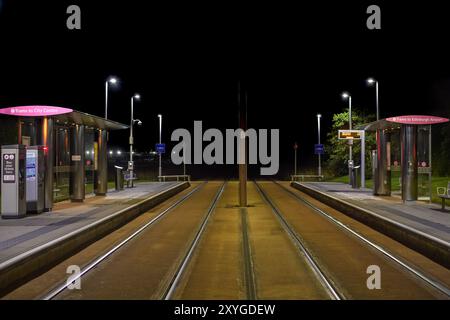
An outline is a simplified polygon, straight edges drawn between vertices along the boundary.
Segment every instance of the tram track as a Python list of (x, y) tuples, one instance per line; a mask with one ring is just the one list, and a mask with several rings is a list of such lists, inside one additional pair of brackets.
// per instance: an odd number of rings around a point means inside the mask
[[(178, 282), (179, 275), (183, 273), (185, 266), (189, 260), (223, 189), (225, 184), (219, 187), (214, 183), (206, 183), (201, 184), (164, 210), (118, 244), (85, 266), (77, 276), (62, 284), (44, 296), (44, 300), (57, 299), (98, 299), (141, 298), (162, 299), (169, 298)], [(141, 284), (139, 280), (148, 278), (152, 279), (148, 287), (137, 290), (136, 295), (131, 291), (128, 295), (121, 291), (120, 281), (125, 281), (124, 285), (137, 287), (144, 285), (145, 281)], [(147, 267), (140, 260), (145, 259), (154, 262), (150, 257), (161, 258), (157, 253), (167, 256), (161, 265), (153, 268), (154, 264)], [(69, 285), (77, 280), (81, 280), (82, 290), (68, 290)], [(137, 272), (130, 272), (128, 277), (121, 279), (115, 279), (119, 275), (129, 268)], [(189, 222), (185, 225), (176, 220), (184, 220)], [(161, 237), (165, 235), (170, 238), (165, 241)], [(186, 226), (186, 230), (178, 230), (181, 226)], [(186, 211), (190, 216), (181, 217)], [(158, 242), (154, 239), (162, 239), (163, 244)], [(151, 247), (147, 248), (147, 243), (152, 243)], [(210, 204), (204, 209), (205, 203)], [(185, 243), (190, 243), (186, 247)]]
[(226, 182), (224, 182), (217, 193), (208, 209), (206, 214), (198, 231), (197, 232), (195, 237), (190, 246), (188, 251), (183, 259), (183, 260), (173, 277), (171, 284), (166, 291), (163, 297), (164, 300), (168, 300), (172, 298), (177, 287), (195, 251), (205, 230), (211, 216), (216, 207), (217, 203), (221, 196), (226, 186)]
[[(341, 299), (405, 299), (450, 299), (448, 287), (431, 278), (380, 246), (339, 221), (296, 193), (276, 182), (259, 183), (255, 181), (255, 183), (287, 231), (296, 242), (298, 241), (314, 262), (321, 272), (317, 274), (320, 280), (326, 279), (330, 285)], [(379, 290), (369, 290), (366, 285), (367, 275), (365, 271), (367, 266), (372, 264), (380, 266), (383, 278), (389, 278), (389, 282), (383, 281), (384, 287)]]
[(336, 300), (340, 300), (345, 299), (345, 296), (341, 293), (338, 292), (338, 290), (330, 279), (326, 275), (316, 261), (314, 257), (305, 246), (300, 236), (296, 233), (294, 229), (286, 220), (280, 210), (276, 207), (272, 201), (255, 180), (254, 183), (261, 196), (272, 209), (283, 228), (289, 236), (296, 246), (301, 252), (313, 272), (328, 294), (331, 299)]
[(393, 253), (372, 241), (335, 218), (331, 215), (316, 206), (304, 198), (295, 193), (279, 183), (274, 180), (274, 183), (301, 202), (308, 206), (323, 216), (343, 230), (354, 236), (371, 247), (387, 257), (400, 266), (425, 282), (429, 285), (437, 289), (450, 298), (450, 289), (443, 284), (431, 278), (407, 263), (400, 258), (395, 256)]
[[(46, 300), (57, 299), (236, 299), (331, 299), (335, 300), (356, 299), (450, 299), (450, 291), (445, 280), (448, 276), (448, 270), (434, 268), (432, 274), (423, 261), (414, 263), (418, 253), (408, 251), (399, 244), (345, 216), (282, 182), (270, 181), (256, 181), (248, 184), (248, 207), (240, 207), (237, 202), (238, 184), (233, 182), (203, 182), (186, 190), (177, 197), (156, 207), (116, 234), (82, 254), (88, 258), (71, 259), (82, 266), (80, 273), (67, 279), (60, 267), (40, 280), (43, 289), (37, 298)], [(369, 266), (378, 266), (381, 271), (381, 290), (370, 289), (367, 284)], [(68, 287), (78, 280), (82, 283), (80, 291)], [(55, 279), (50, 290), (44, 279)], [(74, 263), (63, 262), (65, 267)]]
[(240, 208), (241, 221), (242, 237), (243, 264), (245, 285), (246, 289), (247, 299), (254, 300), (258, 297), (257, 293), (255, 276), (253, 266), (251, 247), (248, 230), (248, 212), (247, 208)]
[(330, 296), (318, 282), (315, 276), (270, 209), (254, 185), (250, 183), (248, 187), (248, 206), (241, 208), (237, 202), (238, 183), (229, 183), (222, 199), (191, 263), (174, 297), (176, 299), (245, 299), (249, 300), (270, 299), (330, 299)]

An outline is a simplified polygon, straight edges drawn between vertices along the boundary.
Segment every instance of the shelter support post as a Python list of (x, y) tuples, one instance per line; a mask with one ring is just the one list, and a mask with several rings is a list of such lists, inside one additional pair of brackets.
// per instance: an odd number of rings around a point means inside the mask
[(96, 186), (96, 195), (102, 196), (106, 195), (107, 191), (108, 173), (107, 145), (107, 131), (104, 129), (100, 129), (98, 132), (98, 163), (97, 172), (96, 179), (97, 177)]
[(53, 207), (53, 199), (54, 165), (55, 150), (54, 149), (54, 120), (49, 117), (44, 117), (41, 122), (40, 139), (40, 144), (44, 146), (44, 161), (45, 165), (44, 186), (44, 211), (51, 211)]
[(402, 168), (402, 201), (416, 201), (418, 198), (418, 174), (417, 151), (417, 125), (411, 125), (403, 124), (401, 128), (402, 154), (401, 162)]
[(71, 161), (70, 184), (70, 197), (71, 201), (76, 202), (82, 202), (85, 198), (85, 155), (84, 141), (85, 129), (84, 125), (75, 125), (71, 130)]

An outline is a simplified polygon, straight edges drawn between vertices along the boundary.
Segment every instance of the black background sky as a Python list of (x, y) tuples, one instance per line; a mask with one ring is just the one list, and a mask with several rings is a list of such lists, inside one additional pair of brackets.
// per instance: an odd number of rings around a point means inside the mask
[[(248, 108), (249, 126), (256, 128), (279, 128), (281, 132), (281, 159), (284, 167), (291, 165), (293, 141), (299, 141), (301, 163), (314, 162), (313, 148), (316, 138), (316, 113), (323, 113), (323, 136), (331, 123), (332, 114), (346, 107), (339, 94), (346, 89), (352, 93), (354, 105), (368, 112), (375, 112), (374, 90), (365, 86), (365, 79), (370, 75), (380, 81), (380, 105), (382, 117), (404, 114), (431, 114), (448, 116), (450, 112), (450, 12), (442, 2), (381, 1), (315, 1), (235, 3), (211, 1), (207, 2), (139, 1), (0, 1), (0, 107), (31, 104), (59, 105), (102, 116), (104, 112), (104, 81), (110, 75), (117, 75), (121, 81), (119, 89), (110, 91), (109, 119), (129, 123), (129, 101), (132, 94), (139, 91), (143, 100), (136, 104), (135, 116), (145, 123), (138, 129), (135, 141), (138, 150), (150, 150), (157, 140), (157, 113), (164, 115), (163, 135), (166, 142), (173, 129), (181, 127), (191, 128), (194, 120), (203, 120), (204, 127), (237, 128), (237, 81), (244, 78), (248, 85)], [(66, 7), (77, 3), (81, 8), (82, 31), (75, 31), (66, 29)], [(366, 7), (377, 3), (381, 8), (382, 29), (373, 31), (366, 28)], [(126, 148), (128, 133), (112, 134), (112, 144)]]

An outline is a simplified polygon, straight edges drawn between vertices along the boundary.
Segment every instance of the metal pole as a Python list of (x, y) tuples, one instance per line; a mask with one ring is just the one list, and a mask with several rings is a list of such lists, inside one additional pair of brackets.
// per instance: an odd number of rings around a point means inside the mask
[(105, 83), (105, 119), (108, 119), (108, 79)]
[[(318, 143), (320, 146), (321, 142), (321, 132), (320, 122), (321, 116), (319, 115), (317, 116), (318, 124)], [(318, 157), (318, 175), (321, 176), (321, 155), (319, 152)]]
[(186, 152), (185, 147), (185, 142), (183, 142), (183, 175), (185, 176), (184, 178), (186, 179), (186, 161), (185, 163), (186, 159), (185, 156)]
[(349, 96), (349, 129), (352, 130), (352, 98), (353, 97)]
[[(349, 96), (349, 129), (352, 130), (352, 98), (353, 97)], [(352, 144), (350, 144), (349, 147), (349, 161), (353, 160), (352, 159)], [(351, 170), (349, 166), (349, 184), (352, 184), (352, 168)], [(350, 143), (353, 143), (353, 140), (350, 140)]]
[(297, 149), (295, 146), (294, 151), (294, 174), (296, 177), (297, 173)]
[[(162, 114), (158, 115), (159, 119), (159, 144), (163, 143), (162, 142)], [(162, 153), (159, 153), (159, 177), (163, 176), (162, 175)]]
[(409, 125), (403, 124), (401, 127), (402, 151), (402, 162), (401, 166), (402, 172), (402, 199), (404, 202), (409, 201), (416, 201), (418, 197), (418, 174), (417, 151), (417, 137), (418, 125)]
[(240, 207), (247, 207), (247, 183), (246, 148), (246, 144), (245, 133), (247, 124), (246, 113), (247, 104), (246, 95), (245, 96), (244, 106), (242, 105), (241, 92), (241, 85), (239, 82), (238, 93), (239, 116), (240, 128), (242, 131), (239, 140), (239, 156), (240, 160), (238, 165), (239, 167), (239, 203)]
[(134, 186), (133, 181), (134, 170), (133, 157), (133, 142), (134, 144), (133, 137), (133, 130), (134, 120), (133, 116), (134, 102), (134, 97), (131, 97), (131, 114), (130, 133), (130, 142), (129, 140), (130, 146), (130, 173), (131, 187), (133, 187)]
[[(54, 171), (54, 164), (55, 146), (53, 142), (54, 136), (54, 122), (53, 118), (49, 117), (42, 118), (41, 137), (41, 144), (47, 148), (45, 152), (45, 177), (44, 186), (45, 190), (44, 203), (44, 211), (51, 211), (53, 206), (53, 193)], [(21, 134), (18, 136), (21, 137)], [(19, 128), (21, 127), (19, 124)]]
[(375, 81), (376, 98), (376, 118), (378, 122), (379, 119), (379, 96), (378, 81)]
[(429, 184), (429, 192), (430, 198), (429, 203), (433, 202), (432, 201), (432, 136), (431, 125), (429, 125)]
[(106, 129), (99, 129), (97, 133), (98, 151), (98, 163), (96, 179), (96, 191), (95, 189), (96, 195), (103, 196), (107, 194), (108, 188), (107, 181), (108, 183), (108, 169), (107, 146), (107, 133)]
[(361, 142), (361, 188), (365, 188), (365, 131), (362, 131)]
[(70, 200), (73, 202), (82, 202), (85, 198), (85, 126), (76, 124), (71, 131), (71, 155), (79, 155), (79, 161), (71, 161), (72, 169), (70, 175)]

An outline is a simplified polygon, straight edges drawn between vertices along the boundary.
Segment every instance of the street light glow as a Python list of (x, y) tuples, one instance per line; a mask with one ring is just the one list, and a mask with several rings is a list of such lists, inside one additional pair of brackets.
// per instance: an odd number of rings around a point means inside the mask
[(373, 78), (369, 78), (365, 81), (370, 85), (371, 85), (375, 83), (377, 81)]
[(116, 84), (118, 82), (117, 78), (113, 77), (110, 77), (108, 81), (108, 82), (112, 84)]
[(351, 95), (347, 92), (343, 92), (342, 94), (342, 98), (344, 99), (348, 99), (350, 96)]
[(135, 94), (134, 97), (134, 99), (139, 100), (140, 100), (141, 97), (140, 94)]
[(321, 114), (317, 114), (317, 117), (320, 118), (323, 116)]

